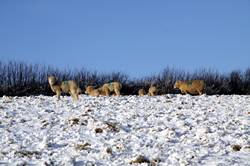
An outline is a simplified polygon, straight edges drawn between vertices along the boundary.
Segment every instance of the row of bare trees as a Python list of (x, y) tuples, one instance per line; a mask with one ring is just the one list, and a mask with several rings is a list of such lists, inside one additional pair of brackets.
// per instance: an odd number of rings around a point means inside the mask
[(250, 67), (244, 71), (235, 70), (229, 73), (225, 73), (223, 74), (210, 69), (201, 69), (191, 73), (171, 68), (165, 68), (160, 74), (137, 79), (130, 79), (128, 75), (120, 72), (106, 73), (91, 72), (83, 68), (80, 70), (60, 70), (54, 67), (43, 65), (33, 64), (11, 61), (6, 63), (0, 61), (0, 96), (6, 95), (15, 96), (40, 95), (38, 94), (53, 95), (49, 87), (47, 80), (47, 75), (55, 75), (60, 80), (67, 80), (71, 79), (76, 80), (82, 90), (88, 85), (100, 86), (104, 83), (114, 81), (119, 81), (123, 84), (122, 93), (124, 95), (136, 94), (140, 88), (148, 89), (151, 84), (153, 84), (157, 86), (159, 90), (159, 94), (176, 93), (180, 92), (172, 88), (176, 80), (182, 80), (203, 79), (206, 83), (206, 93), (211, 95), (214, 94), (250, 94)]

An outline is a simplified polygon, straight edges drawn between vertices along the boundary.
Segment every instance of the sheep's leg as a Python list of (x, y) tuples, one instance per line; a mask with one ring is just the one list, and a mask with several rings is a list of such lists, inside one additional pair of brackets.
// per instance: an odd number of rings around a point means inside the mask
[(69, 92), (70, 95), (73, 99), (75, 102), (77, 100), (77, 96), (76, 95), (77, 91), (73, 89), (70, 89)]
[(109, 96), (109, 90), (105, 90), (105, 95), (108, 96)]
[(202, 95), (202, 91), (198, 91), (199, 95)]
[(187, 91), (186, 90), (182, 90), (181, 92), (186, 95), (187, 93)]
[(76, 90), (73, 94), (73, 98), (75, 102), (76, 101), (79, 99), (77, 91)]
[(118, 96), (120, 96), (120, 91), (117, 89), (115, 89), (115, 94)]
[(60, 100), (61, 91), (57, 90), (56, 93), (56, 97), (57, 95), (58, 100)]

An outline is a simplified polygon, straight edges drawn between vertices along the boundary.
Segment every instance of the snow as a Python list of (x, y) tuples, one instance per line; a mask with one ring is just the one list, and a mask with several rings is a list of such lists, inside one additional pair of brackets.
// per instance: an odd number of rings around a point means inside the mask
[(9, 165), (20, 165), (24, 164), (35, 165), (124, 165), (147, 165), (147, 163), (138, 163), (134, 162), (138, 156), (143, 156), (156, 165), (250, 165), (250, 96), (229, 95), (213, 96), (201, 95), (203, 96), (175, 95), (169, 94), (167, 95), (157, 96), (151, 97), (147, 96), (93, 97), (81, 95), (79, 101), (75, 102), (68, 96), (64, 96), (59, 100), (55, 97), (42, 96), (16, 97), (11, 97), (5, 96), (0, 98), (0, 164)]

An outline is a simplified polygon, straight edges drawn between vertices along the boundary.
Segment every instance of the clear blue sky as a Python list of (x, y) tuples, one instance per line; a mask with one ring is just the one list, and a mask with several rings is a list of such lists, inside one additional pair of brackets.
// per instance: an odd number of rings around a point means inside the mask
[(0, 58), (5, 61), (13, 60), (52, 65), (61, 68), (79, 68), (84, 67), (90, 70), (95, 70), (100, 72), (121, 71), (126, 73), (133, 77), (138, 77), (157, 73), (167, 66), (179, 68), (186, 70), (193, 70), (202, 67), (215, 69), (223, 72), (235, 69), (244, 69), (250, 66), (250, 0), (244, 0), (156, 0), (85, 0), (0, 0)]

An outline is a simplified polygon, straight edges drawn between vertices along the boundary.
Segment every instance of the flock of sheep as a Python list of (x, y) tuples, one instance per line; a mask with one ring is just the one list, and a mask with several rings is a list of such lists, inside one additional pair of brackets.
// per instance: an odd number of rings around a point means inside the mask
[[(79, 99), (78, 95), (83, 92), (82, 91), (74, 80), (61, 81), (61, 82), (57, 80), (55, 76), (48, 76), (48, 81), (52, 91), (57, 94), (56, 95), (59, 100), (60, 98), (61, 93), (69, 93), (75, 101)], [(98, 96), (109, 96), (112, 92), (115, 95), (119, 96), (122, 85), (120, 82), (113, 82), (109, 83), (105, 83), (102, 87), (96, 89), (92, 86), (87, 86), (84, 94), (88, 94), (88, 95), (97, 97)], [(205, 82), (202, 80), (181, 81), (180, 81), (179, 80), (175, 82), (174, 88), (180, 89), (181, 93), (187, 94), (188, 93), (193, 94), (197, 94), (201, 95), (204, 93), (205, 87)], [(157, 87), (152, 85), (151, 85), (148, 91), (147, 95), (152, 96), (158, 95), (157, 94)], [(138, 95), (141, 96), (146, 95), (145, 89), (141, 89), (138, 91)]]

